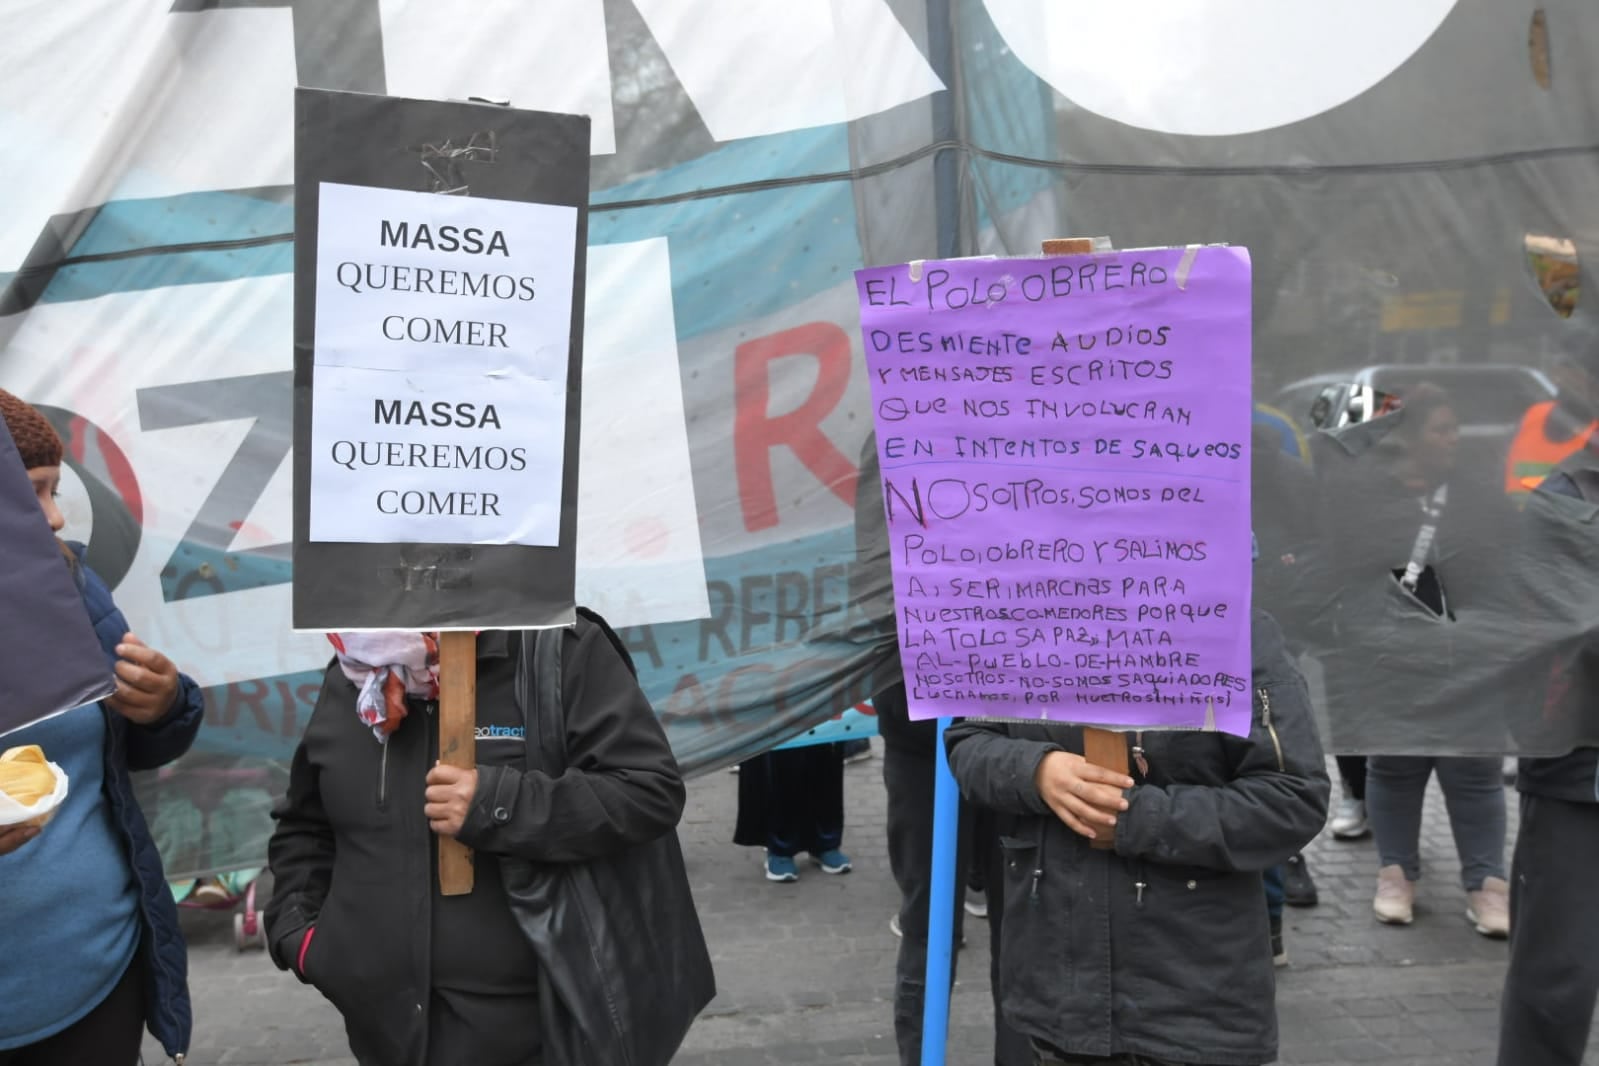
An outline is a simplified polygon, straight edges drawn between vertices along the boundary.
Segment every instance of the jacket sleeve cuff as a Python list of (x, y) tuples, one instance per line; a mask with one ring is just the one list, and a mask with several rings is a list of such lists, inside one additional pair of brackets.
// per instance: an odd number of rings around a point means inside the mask
[(309, 933), (314, 927), (314, 921), (306, 915), (299, 905), (289, 905), (277, 917), (281, 931), (275, 927), (269, 930), (271, 935), (268, 953), (277, 967), (304, 979), (301, 965), (304, 949), (309, 943)]
[(476, 768), (478, 776), (476, 791), (458, 836), (460, 842), (477, 850), (495, 852), (494, 839), (511, 821), (516, 809), (521, 783), (521, 774), (503, 766), (485, 766), (480, 764)]
[(159, 734), (165, 730), (178, 726), (193, 712), (203, 713), (203, 697), (196, 682), (186, 675), (180, 673), (178, 686), (171, 704), (161, 716), (153, 721), (143, 724), (129, 721), (130, 726), (152, 734)]
[(1169, 797), (1163, 789), (1153, 785), (1139, 784), (1124, 792), (1129, 807), (1117, 817), (1114, 840), (1116, 853), (1128, 857), (1147, 856), (1152, 848), (1158, 844), (1162, 825), (1166, 819)]
[(1037, 776), (1039, 768), (1045, 757), (1054, 752), (1064, 750), (1058, 745), (1046, 742), (1013, 740), (1014, 749), (1013, 754), (1012, 786), (1015, 790), (1015, 798), (1020, 808), (1038, 815), (1049, 815), (1053, 813), (1037, 787)]

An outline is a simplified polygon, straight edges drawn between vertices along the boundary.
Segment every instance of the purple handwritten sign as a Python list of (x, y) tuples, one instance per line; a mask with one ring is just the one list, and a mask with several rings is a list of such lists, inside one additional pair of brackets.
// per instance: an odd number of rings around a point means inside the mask
[(856, 272), (893, 564), (898, 631), (912, 717), (989, 716), (1040, 718), (1113, 728), (1216, 728), (1243, 736), (1250, 725), (1250, 261), (1243, 248), (1150, 249), (1059, 258), (932, 261)]

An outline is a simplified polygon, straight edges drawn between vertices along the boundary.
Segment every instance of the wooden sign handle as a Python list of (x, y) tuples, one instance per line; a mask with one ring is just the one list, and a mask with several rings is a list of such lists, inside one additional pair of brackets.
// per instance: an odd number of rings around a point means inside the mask
[[(1087, 726), (1084, 730), (1084, 757), (1089, 763), (1124, 775), (1129, 773), (1128, 750), (1125, 735), (1114, 731)], [(1094, 238), (1058, 238), (1042, 241), (1042, 250), (1045, 255), (1075, 255), (1092, 253), (1099, 244)], [(1115, 829), (1099, 829), (1091, 847), (1102, 850), (1110, 850), (1115, 848)]]
[[(440, 668), (439, 735), (439, 758), (444, 764), (465, 769), (475, 768), (476, 670), (476, 633), (466, 632), (440, 632), (439, 643)], [(442, 895), (449, 896), (470, 894), (475, 886), (471, 850), (454, 838), (440, 836), (438, 843), (438, 872)]]
[[(1084, 757), (1089, 763), (1124, 775), (1129, 774), (1129, 761), (1126, 734), (1096, 727), (1084, 727)], [(1096, 827), (1096, 838), (1090, 842), (1092, 847), (1101, 850), (1114, 850), (1116, 828), (1112, 827)]]

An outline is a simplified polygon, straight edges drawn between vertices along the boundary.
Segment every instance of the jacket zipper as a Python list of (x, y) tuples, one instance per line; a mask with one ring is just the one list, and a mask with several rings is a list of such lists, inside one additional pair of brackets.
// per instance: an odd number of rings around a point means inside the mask
[(1265, 688), (1258, 688), (1257, 693), (1262, 705), (1262, 720), (1267, 729), (1273, 744), (1280, 772), (1287, 772), (1281, 744), (1272, 719), (1271, 708), (1269, 694)]
[(1047, 820), (1040, 820), (1038, 839), (1035, 855), (1035, 866), (1031, 876), (1032, 881), (1029, 900), (1030, 904), (1037, 905), (1039, 898), (1040, 882), (1044, 875), (1044, 868), (1043, 855), (1048, 826)]
[[(1143, 732), (1139, 731), (1135, 733), (1131, 752), (1135, 769), (1139, 779), (1147, 783), (1150, 769), (1143, 743)], [(1135, 901), (1135, 909), (1142, 910), (1144, 906), (1144, 895), (1148, 885), (1145, 876), (1143, 860), (1134, 860), (1131, 864), (1134, 879)]]
[(379, 811), (386, 811), (387, 803), (388, 762), (392, 736), (385, 738), (382, 747), (382, 752), (380, 758), (380, 776), (377, 795), (377, 806)]

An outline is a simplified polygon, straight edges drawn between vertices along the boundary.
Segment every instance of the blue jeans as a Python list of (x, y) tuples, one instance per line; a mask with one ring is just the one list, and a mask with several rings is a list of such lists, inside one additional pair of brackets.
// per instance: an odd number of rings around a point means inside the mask
[(1267, 869), (1263, 874), (1263, 881), (1265, 890), (1267, 910), (1270, 918), (1279, 919), (1283, 915), (1285, 903), (1285, 868), (1281, 864)]
[(1506, 808), (1501, 757), (1373, 756), (1368, 759), (1367, 812), (1382, 866), (1399, 865), (1410, 881), (1420, 880), (1419, 841), (1427, 782), (1435, 770), (1445, 797), (1451, 828), (1462, 868), (1461, 879), (1466, 891), (1478, 891), (1487, 877), (1505, 878)]

